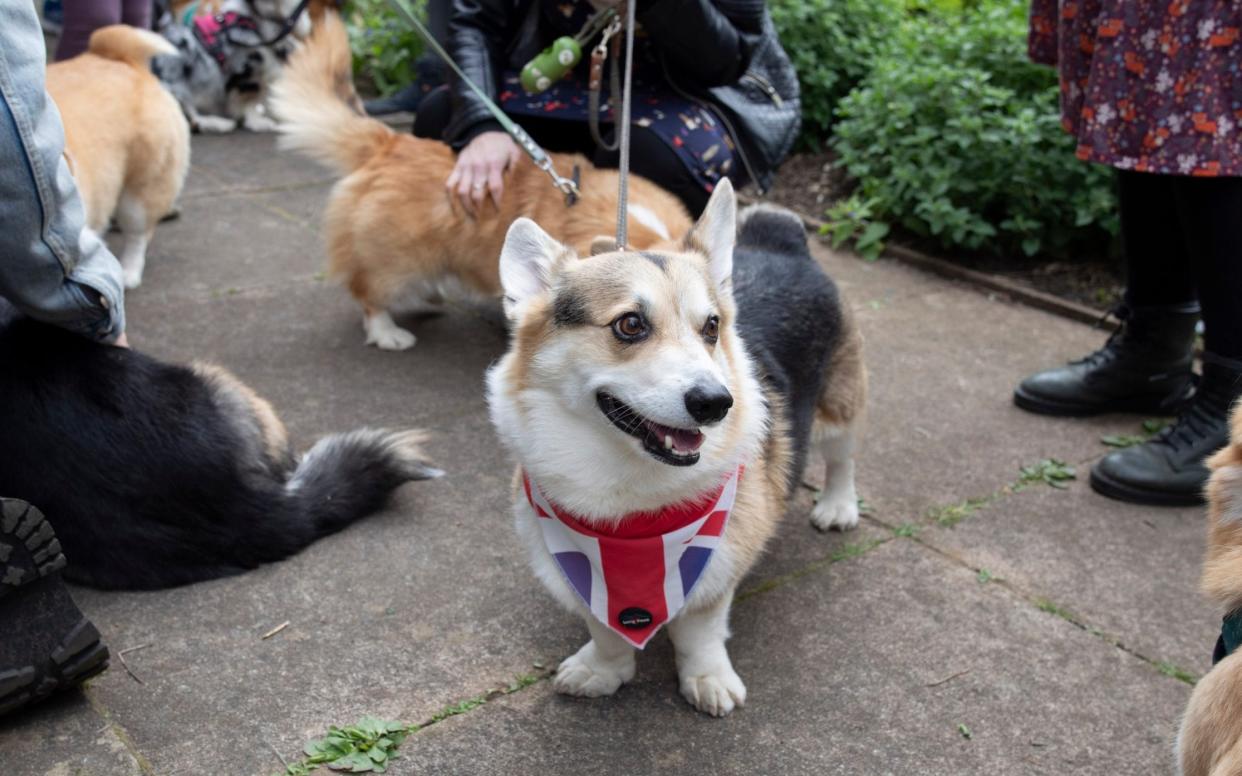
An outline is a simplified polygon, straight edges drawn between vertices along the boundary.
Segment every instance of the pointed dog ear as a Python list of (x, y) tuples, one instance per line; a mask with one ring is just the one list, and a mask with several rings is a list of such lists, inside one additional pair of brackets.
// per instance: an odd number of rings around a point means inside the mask
[(736, 227), (737, 205), (732, 185), (728, 178), (722, 178), (716, 186), (704, 211), (685, 239), (685, 250), (698, 252), (706, 257), (711, 278), (721, 290), (727, 290), (731, 280), (734, 248), (736, 241)]
[(542, 296), (550, 289), (557, 268), (562, 261), (575, 255), (572, 250), (554, 239), (545, 232), (531, 219), (523, 217), (515, 220), (508, 230), (499, 261), (500, 278), (504, 294), (505, 313), (511, 318), (530, 300)]

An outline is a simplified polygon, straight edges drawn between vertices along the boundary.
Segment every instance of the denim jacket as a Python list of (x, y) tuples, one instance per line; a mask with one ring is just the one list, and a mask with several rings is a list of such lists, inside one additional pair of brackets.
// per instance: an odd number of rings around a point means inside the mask
[(125, 328), (120, 264), (97, 235), (84, 227), (84, 208), (63, 154), (65, 138), (59, 112), (45, 90), (46, 53), (41, 29), (31, 1), (0, 2), (0, 295), (26, 314), (106, 343), (117, 339)]

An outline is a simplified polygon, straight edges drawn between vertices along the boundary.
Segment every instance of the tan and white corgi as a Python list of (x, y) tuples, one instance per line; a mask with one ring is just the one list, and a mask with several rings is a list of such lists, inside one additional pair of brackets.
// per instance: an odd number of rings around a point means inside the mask
[(720, 717), (743, 703), (747, 694), (727, 655), (728, 613), (735, 590), (771, 538), (803, 471), (809, 442), (817, 440), (827, 460), (827, 485), (810, 519), (818, 529), (853, 528), (859, 520), (852, 456), (863, 414), (866, 386), (859, 333), (835, 286), (809, 253), (801, 221), (792, 212), (752, 206), (737, 225), (735, 194), (726, 180), (715, 190), (703, 216), (676, 250), (603, 252), (585, 259), (525, 218), (513, 223), (501, 253), (500, 272), (513, 333), (508, 353), (487, 373), (488, 400), (493, 423), (520, 465), (513, 499), (518, 533), (530, 554), (535, 572), (559, 602), (585, 617), (592, 640), (559, 666), (554, 685), (562, 693), (591, 697), (611, 694), (635, 674), (635, 651), (666, 623), (675, 648), (682, 695), (697, 709)]
[[(596, 169), (582, 156), (552, 154), (556, 169), (566, 176), (575, 165), (580, 169), (582, 197), (570, 208), (544, 172), (524, 157), (507, 171), (500, 209), (485, 204), (479, 218), (469, 217), (444, 185), (455, 165), (455, 155), (447, 144), (399, 133), (349, 107), (353, 102), (350, 49), (343, 25), (336, 14), (328, 11), (305, 47), (294, 53), (273, 89), (272, 106), (281, 122), (282, 145), (300, 152), (343, 175), (332, 192), (325, 217), (330, 274), (340, 279), (363, 307), (366, 343), (397, 351), (415, 345), (415, 335), (395, 324), (388, 309), (411, 291), (434, 303), (444, 287), (493, 298), (502, 291), (496, 263), (508, 226), (519, 216), (534, 218), (553, 235), (585, 254), (596, 237), (615, 232), (617, 207), (617, 172)], [(629, 242), (642, 249), (679, 240), (689, 229), (692, 221), (681, 202), (652, 183), (632, 175), (629, 186)]]
[(1242, 406), (1241, 402), (1232, 412), (1230, 443), (1207, 461), (1212, 474), (1207, 486), (1209, 534), (1208, 551), (1202, 578), (1202, 590), (1220, 606), (1225, 616), (1212, 670), (1197, 684), (1187, 707), (1178, 741), (1178, 756), (1183, 776), (1242, 776), (1242, 648), (1242, 555)]
[(123, 25), (113, 25), (96, 30), (90, 38), (88, 51), (74, 58), (48, 65), (46, 86), (60, 112), (65, 129), (67, 156), (84, 204), (87, 227), (102, 236), (113, 218), (125, 238), (120, 256), (125, 287), (133, 289), (141, 283), (147, 247), (158, 222), (171, 210), (187, 176), (190, 153), (189, 127), (177, 103), (148, 69), (151, 57), (173, 51), (171, 44), (155, 33)]

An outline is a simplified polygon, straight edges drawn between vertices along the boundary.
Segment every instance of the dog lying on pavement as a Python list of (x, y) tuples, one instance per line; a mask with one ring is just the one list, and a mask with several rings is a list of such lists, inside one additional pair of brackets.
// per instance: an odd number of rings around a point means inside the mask
[(34, 504), (52, 524), (69, 564), (64, 576), (69, 580), (101, 588), (161, 588), (236, 574), (283, 558), (381, 508), (392, 491), (405, 482), (439, 476), (420, 451), (421, 433), (363, 429), (322, 438), (298, 460), (291, 453), (285, 429), (269, 403), (224, 369), (202, 363), (186, 367), (164, 363), (132, 350), (108, 347), (21, 316), (0, 299), (0, 494)]
[(1187, 707), (1178, 741), (1178, 753), (1182, 776), (1239, 776), (1242, 772), (1242, 648), (1242, 556), (1242, 403), (1232, 412), (1230, 444), (1207, 461), (1212, 474), (1207, 486), (1209, 529), (1208, 552), (1202, 579), (1202, 589), (1226, 614), (1211, 671), (1198, 682)]
[(863, 414), (866, 386), (860, 335), (835, 286), (810, 255), (801, 221), (789, 211), (757, 206), (744, 211), (735, 231), (735, 197), (727, 179), (717, 187), (702, 217), (677, 250), (605, 252), (582, 260), (529, 219), (520, 219), (510, 228), (501, 253), (500, 274), (513, 333), (508, 353), (487, 373), (488, 397), (493, 424), (518, 461), (514, 506), (518, 535), (530, 554), (535, 573), (559, 602), (585, 618), (592, 639), (558, 667), (554, 686), (562, 693), (592, 697), (612, 694), (635, 674), (635, 653), (665, 624), (674, 643), (682, 694), (696, 709), (720, 717), (744, 702), (747, 691), (727, 655), (728, 613), (735, 590), (773, 534), (805, 467), (809, 442), (818, 441), (828, 463), (825, 490), (810, 519), (818, 529), (853, 528), (859, 519), (852, 458)]
[[(443, 185), (456, 163), (452, 150), (443, 143), (400, 134), (358, 111), (352, 87), (351, 58), (345, 30), (337, 14), (328, 12), (304, 47), (295, 53), (273, 89), (272, 109), (281, 122), (282, 144), (344, 175), (334, 188), (325, 215), (330, 274), (341, 279), (363, 308), (366, 342), (391, 351), (413, 347), (416, 336), (394, 323), (389, 309), (410, 290), (424, 302), (436, 303), (446, 290), (494, 298), (502, 292), (496, 261), (508, 226), (519, 216), (533, 217), (554, 236), (586, 254), (595, 238), (615, 231), (617, 206), (617, 172), (596, 169), (582, 156), (553, 154), (555, 167), (566, 175), (576, 165), (581, 172), (582, 198), (570, 208), (545, 174), (524, 157), (508, 171), (500, 211), (487, 207), (478, 219), (468, 216)], [(673, 244), (689, 230), (692, 221), (679, 200), (650, 182), (631, 175), (629, 187), (630, 244), (639, 249)]]

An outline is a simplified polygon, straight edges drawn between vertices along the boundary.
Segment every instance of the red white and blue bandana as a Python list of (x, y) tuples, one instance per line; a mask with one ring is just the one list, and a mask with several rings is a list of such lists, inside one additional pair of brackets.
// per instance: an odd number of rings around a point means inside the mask
[(630, 514), (608, 527), (599, 527), (553, 505), (527, 475), (523, 474), (525, 496), (536, 514), (544, 542), (568, 582), (597, 619), (640, 650), (661, 627), (679, 612), (710, 561), (723, 533), (734, 503), (743, 467), (737, 468), (716, 488), (695, 501), (671, 505), (655, 512)]

